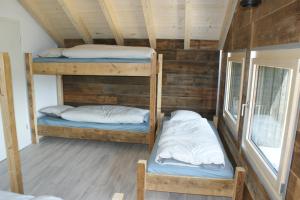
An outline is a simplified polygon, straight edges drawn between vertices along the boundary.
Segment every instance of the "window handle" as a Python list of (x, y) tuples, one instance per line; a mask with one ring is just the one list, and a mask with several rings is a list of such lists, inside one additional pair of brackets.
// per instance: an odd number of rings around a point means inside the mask
[(243, 117), (245, 113), (245, 109), (249, 107), (247, 106), (250, 104), (246, 103), (244, 104), (242, 104), (241, 116)]

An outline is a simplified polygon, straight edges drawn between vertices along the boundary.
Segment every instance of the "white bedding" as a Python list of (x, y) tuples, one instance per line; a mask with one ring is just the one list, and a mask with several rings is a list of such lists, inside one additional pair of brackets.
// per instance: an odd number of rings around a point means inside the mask
[(29, 195), (23, 195), (10, 192), (4, 191), (0, 191), (0, 200), (61, 200), (63, 199), (51, 196), (44, 196), (36, 197)]
[(61, 114), (62, 118), (67, 120), (79, 122), (84, 122), (105, 123), (142, 123), (147, 120), (147, 118), (149, 111), (147, 110), (138, 108), (122, 106), (105, 105), (102, 105), (98, 106), (82, 106), (70, 109), (69, 109)]
[(151, 58), (151, 57), (154, 52), (155, 51), (151, 48), (147, 47), (131, 47), (127, 46), (109, 45), (103, 45), (88, 44), (84, 45), (81, 45), (73, 47), (74, 48), (64, 49), (62, 53), (64, 55), (63, 56), (71, 58), (123, 58), (127, 59), (129, 58), (136, 59), (140, 59)]
[(158, 145), (158, 149), (155, 161), (160, 164), (164, 165), (165, 164), (183, 166), (196, 166), (204, 164), (213, 164), (218, 165), (225, 166), (224, 154), (217, 138), (214, 132), (206, 119), (202, 118), (203, 119), (180, 121), (168, 121), (164, 122), (162, 133)]

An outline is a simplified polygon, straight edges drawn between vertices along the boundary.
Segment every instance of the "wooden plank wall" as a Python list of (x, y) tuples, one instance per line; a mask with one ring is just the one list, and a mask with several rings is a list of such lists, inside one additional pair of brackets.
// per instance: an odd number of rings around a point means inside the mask
[[(242, 102), (245, 103), (247, 88), (250, 49), (258, 47), (296, 43), (300, 43), (300, 0), (262, 0), (262, 4), (258, 8), (248, 9), (238, 6), (227, 37), (225, 44), (222, 64), (221, 89), (221, 100), (224, 99), (225, 78), (226, 68), (226, 52), (242, 49), (247, 49), (247, 54), (245, 74), (243, 86), (243, 98)], [(221, 101), (219, 117), (219, 130), (227, 144), (232, 155), (237, 164), (243, 165), (248, 169), (246, 183), (247, 186), (244, 199), (257, 199), (261, 200), (270, 199), (266, 192), (255, 173), (245, 158), (244, 154), (240, 150), (242, 134), (243, 118), (240, 123), (239, 136), (237, 142), (232, 136), (222, 117), (223, 101)], [(288, 200), (293, 200), (300, 199), (300, 119), (296, 140), (292, 164), (286, 198)]]
[[(164, 54), (163, 69), (162, 111), (168, 114), (171, 111), (178, 109), (187, 109), (196, 111), (211, 119), (215, 113), (216, 103), (218, 70), (219, 54), (217, 50), (217, 41), (205, 41), (191, 40), (191, 50), (183, 50), (184, 43), (183, 40), (157, 40), (157, 52)], [(63, 80), (64, 98), (65, 104), (75, 105), (90, 104), (117, 104), (140, 107), (147, 107), (149, 104), (149, 79), (142, 77), (106, 77), (94, 76), (90, 77), (84, 76), (64, 76)], [(149, 39), (125, 39), (125, 45), (132, 46), (149, 46)], [(82, 40), (65, 40), (66, 47), (70, 47), (82, 43)], [(94, 43), (109, 44), (114, 44), (114, 40), (94, 40)]]

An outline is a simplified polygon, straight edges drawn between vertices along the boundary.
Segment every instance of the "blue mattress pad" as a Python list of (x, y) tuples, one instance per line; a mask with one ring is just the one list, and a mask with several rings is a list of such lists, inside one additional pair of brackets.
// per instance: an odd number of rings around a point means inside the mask
[(37, 124), (39, 125), (58, 126), (62, 127), (81, 128), (90, 128), (102, 130), (123, 131), (133, 132), (136, 133), (147, 134), (149, 131), (149, 120), (148, 120), (143, 123), (97, 123), (83, 122), (79, 122), (71, 121), (56, 117), (44, 116), (38, 118), (38, 120)]

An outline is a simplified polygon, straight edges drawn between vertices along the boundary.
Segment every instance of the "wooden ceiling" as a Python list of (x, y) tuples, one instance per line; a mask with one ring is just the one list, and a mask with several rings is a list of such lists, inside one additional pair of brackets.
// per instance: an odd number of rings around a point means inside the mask
[(132, 39), (140, 39), (149, 38), (151, 47), (156, 48), (156, 39), (184, 39), (185, 43), (185, 48), (189, 48), (191, 39), (206, 40), (219, 40), (226, 31), (227, 26), (226, 20), (229, 20), (226, 13), (230, 12), (233, 2), (237, 2), (237, 0), (19, 0), (20, 2), (58, 44), (59, 46), (63, 46), (63, 39), (76, 39), (81, 38), (87, 43), (92, 43), (93, 39), (98, 39), (115, 38), (117, 44), (122, 45), (125, 38)]

